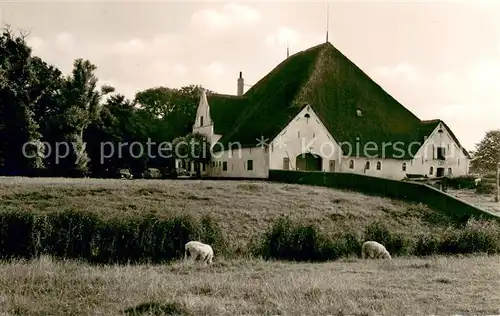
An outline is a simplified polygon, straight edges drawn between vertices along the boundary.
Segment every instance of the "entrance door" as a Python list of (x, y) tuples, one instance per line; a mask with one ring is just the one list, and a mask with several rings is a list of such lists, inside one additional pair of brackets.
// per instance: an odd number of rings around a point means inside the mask
[(288, 157), (284, 157), (283, 160), (283, 170), (289, 170), (289, 159)]
[(443, 177), (444, 175), (444, 168), (440, 167), (439, 166), (436, 170), (436, 177)]
[(337, 161), (333, 160), (330, 160), (329, 163), (329, 171), (331, 172), (335, 172), (335, 165), (336, 167), (335, 162)]

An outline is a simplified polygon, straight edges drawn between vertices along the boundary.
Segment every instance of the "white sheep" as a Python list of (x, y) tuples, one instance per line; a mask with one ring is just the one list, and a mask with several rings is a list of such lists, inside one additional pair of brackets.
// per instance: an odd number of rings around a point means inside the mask
[(213, 259), (214, 254), (213, 250), (211, 246), (198, 241), (191, 241), (185, 244), (185, 251), (184, 260), (188, 260), (188, 257), (192, 257), (195, 261), (198, 260), (203, 260), (207, 264), (211, 264)]
[(363, 243), (362, 248), (362, 259), (371, 258), (379, 259), (379, 258), (392, 260), (390, 259), (392, 259), (390, 254), (383, 245), (375, 241), (367, 241)]

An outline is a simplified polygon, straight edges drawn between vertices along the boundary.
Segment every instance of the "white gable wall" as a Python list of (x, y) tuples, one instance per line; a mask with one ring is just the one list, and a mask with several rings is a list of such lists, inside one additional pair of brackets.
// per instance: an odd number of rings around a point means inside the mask
[[(269, 158), (269, 163), (270, 169), (284, 169), (284, 158), (289, 158), (289, 170), (296, 170), (296, 157), (301, 154), (309, 151), (322, 157), (322, 171), (330, 171), (330, 160), (335, 161), (335, 171), (339, 173), (341, 166), (341, 150), (339, 145), (331, 135), (310, 106), (307, 106), (271, 141), (269, 149), (270, 153)], [(307, 113), (310, 118), (305, 118)]]
[[(417, 152), (412, 162), (411, 173), (425, 174), (429, 177), (435, 177), (437, 168), (439, 167), (444, 168), (444, 175), (448, 175), (448, 169), (451, 168), (452, 176), (460, 176), (468, 174), (469, 170), (469, 165), (470, 159), (463, 153), (458, 144), (454, 141), (446, 127), (441, 122), (426, 140), (421, 148)], [(437, 147), (441, 146), (445, 148), (445, 160), (437, 160)], [(430, 174), (430, 167), (434, 168), (432, 174)], [(440, 129), (443, 133), (438, 133)]]
[(206, 135), (212, 146), (220, 137), (220, 135), (215, 136), (214, 131), (214, 124), (212, 119), (210, 115), (210, 106), (209, 106), (206, 94), (204, 90), (202, 90), (199, 105), (197, 110), (196, 119), (192, 131), (194, 133), (200, 133)]

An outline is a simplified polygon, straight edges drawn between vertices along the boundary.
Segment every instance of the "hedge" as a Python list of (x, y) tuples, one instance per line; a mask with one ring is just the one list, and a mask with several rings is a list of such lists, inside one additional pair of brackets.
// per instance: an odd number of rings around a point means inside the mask
[(0, 212), (0, 255), (3, 259), (18, 258), (31, 258), (45, 254), (60, 258), (82, 259), (87, 261), (101, 263), (154, 262), (163, 262), (177, 259), (183, 256), (184, 244), (195, 239), (206, 242), (223, 251), (225, 247), (225, 241), (218, 226), (208, 217), (204, 217), (199, 220), (190, 216), (180, 216), (162, 219), (151, 216), (109, 219), (105, 220), (93, 213), (69, 210), (45, 214), (37, 214), (26, 211), (10, 211)]

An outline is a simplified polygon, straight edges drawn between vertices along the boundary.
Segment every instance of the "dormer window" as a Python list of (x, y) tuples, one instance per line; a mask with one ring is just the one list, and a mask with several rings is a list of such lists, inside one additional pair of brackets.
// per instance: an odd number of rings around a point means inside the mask
[(363, 114), (362, 115), (362, 110), (358, 108), (357, 110), (356, 108), (356, 112), (357, 116), (361, 117)]

